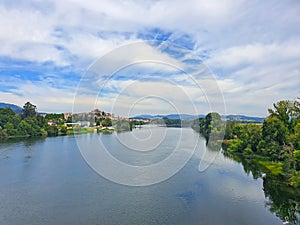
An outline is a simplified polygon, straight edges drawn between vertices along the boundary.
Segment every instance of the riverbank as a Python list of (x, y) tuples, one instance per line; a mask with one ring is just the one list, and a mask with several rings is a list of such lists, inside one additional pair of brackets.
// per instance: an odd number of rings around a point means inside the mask
[(293, 179), (297, 180), (294, 185), (291, 182), (290, 175), (284, 173), (283, 163), (279, 162), (273, 162), (269, 159), (265, 157), (258, 155), (246, 156), (240, 153), (231, 153), (227, 151), (223, 151), (223, 156), (233, 159), (237, 162), (241, 163), (245, 172), (249, 175), (251, 174), (255, 180), (256, 179), (261, 178), (263, 181), (263, 188), (265, 195), (268, 199), (266, 202), (267, 205), (271, 204), (270, 210), (283, 220), (291, 222), (288, 224), (299, 224), (300, 212), (300, 189), (296, 186), (300, 178), (299, 174), (295, 175)]
[[(293, 192), (300, 198), (300, 190), (297, 185), (299, 181), (300, 177), (298, 173), (294, 175), (293, 179), (290, 178), (291, 174), (285, 174), (284, 169), (284, 164), (281, 162), (276, 162), (272, 161), (267, 157), (262, 156), (258, 155), (245, 156), (244, 154), (240, 153), (233, 153), (223, 150), (224, 156), (231, 158), (243, 165), (245, 172), (249, 173), (251, 172), (254, 178), (263, 178), (270, 177), (277, 180), (282, 184), (288, 188)], [(291, 180), (294, 180), (294, 183), (291, 183)]]
[(61, 132), (59, 131), (53, 135), (42, 134), (40, 135), (18, 135), (8, 136), (0, 137), (0, 141), (3, 141), (15, 139), (26, 139), (30, 138), (47, 137), (64, 136), (69, 135), (82, 134), (93, 133), (97, 130), (94, 128), (86, 128), (76, 129), (70, 128), (65, 132)]
[(29, 102), (27, 102), (23, 107), (21, 114), (16, 114), (11, 108), (0, 108), (0, 140), (15, 139), (34, 137), (50, 137), (77, 134), (94, 133), (92, 132), (106, 133), (130, 131), (137, 125), (138, 126), (146, 124), (146, 122), (141, 120), (130, 120), (125, 118), (113, 117), (111, 113), (107, 113), (97, 110), (95, 110), (89, 113), (69, 114), (66, 115), (62, 113), (56, 114), (57, 113), (43, 114), (37, 113), (37, 107)]
[(192, 128), (205, 137), (208, 147), (212, 148), (216, 146), (216, 149), (220, 149), (221, 142), (223, 151), (235, 158), (241, 156), (245, 159), (249, 160), (257, 166), (255, 167), (263, 168), (264, 172), (276, 176), (289, 187), (300, 188), (300, 101), (288, 101), (286, 100), (277, 102), (273, 105), (274, 109), (268, 109), (269, 115), (263, 122), (263, 124), (241, 124), (236, 121), (224, 121), (218, 113), (214, 112), (208, 114), (203, 118), (195, 119)]

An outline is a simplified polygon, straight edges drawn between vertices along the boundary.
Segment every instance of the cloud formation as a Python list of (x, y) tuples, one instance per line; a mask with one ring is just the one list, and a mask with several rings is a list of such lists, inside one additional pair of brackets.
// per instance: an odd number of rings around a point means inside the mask
[[(184, 2), (178, 0), (172, 1), (81, 1), (77, 0), (57, 1), (13, 1), (4, 0), (0, 4), (0, 77), (1, 85), (0, 98), (1, 102), (9, 102), (21, 105), (28, 99), (38, 105), (40, 111), (59, 112), (72, 110), (72, 103), (80, 78), (93, 62), (118, 47), (145, 40), (156, 40), (155, 48), (149, 47), (145, 54), (157, 54), (158, 58), (163, 56), (177, 65), (193, 60), (195, 65), (202, 61), (211, 69), (224, 96), (227, 113), (257, 115), (264, 116), (273, 102), (282, 99), (293, 99), (299, 96), (300, 78), (300, 30), (299, 1), (244, 1), (226, 0), (221, 2), (216, 0), (210, 1), (189, 0)], [(127, 81), (142, 82), (133, 77), (136, 71), (129, 71), (113, 81), (116, 88), (102, 96), (104, 110), (109, 110), (109, 104)], [(184, 75), (174, 72), (159, 70), (161, 76), (169, 77), (181, 81), (180, 88), (187, 91), (193, 99), (202, 98), (189, 84)], [(166, 89), (165, 83), (149, 81), (146, 85), (144, 80), (130, 98), (126, 97), (126, 101), (132, 101), (145, 89), (153, 85), (158, 91)], [(193, 57), (163, 46), (163, 40), (189, 50), (198, 57), (198, 61)], [(192, 113), (191, 109), (182, 102), (185, 113)], [(210, 87), (203, 77), (198, 77), (202, 84)], [(148, 73), (153, 73), (153, 66), (149, 66)], [(139, 72), (147, 73), (147, 67)], [(125, 62), (127, 54), (123, 55)], [(159, 113), (160, 108), (154, 109)]]

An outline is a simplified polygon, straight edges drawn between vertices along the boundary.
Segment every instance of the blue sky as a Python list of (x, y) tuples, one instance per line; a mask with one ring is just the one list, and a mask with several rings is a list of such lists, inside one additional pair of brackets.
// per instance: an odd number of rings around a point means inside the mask
[[(130, 112), (134, 114), (151, 113), (206, 113), (211, 110), (216, 110), (230, 114), (244, 114), (264, 117), (272, 103), (282, 99), (295, 99), (300, 96), (300, 4), (298, 0), (276, 1), (241, 1), (229, 0), (219, 1), (215, 0), (209, 1), (194, 0), (180, 1), (90, 1), (69, 0), (63, 1), (27, 1), (1, 0), (0, 8), (0, 102), (13, 103), (22, 106), (26, 101), (30, 101), (38, 106), (39, 111), (48, 112), (70, 112), (75, 108), (79, 111), (88, 111), (94, 108), (99, 108), (125, 116)], [(125, 63), (136, 54), (140, 58), (156, 60), (168, 63), (142, 63), (127, 67), (117, 72), (105, 83), (105, 70), (121, 61)], [(110, 59), (107, 64), (100, 61), (111, 55), (119, 48), (131, 44), (132, 48)], [(97, 69), (95, 77), (87, 82), (82, 81), (91, 68)], [(133, 45), (141, 41), (152, 41), (137, 49)], [(90, 90), (79, 96), (82, 89)], [(192, 73), (192, 80), (185, 72)], [(177, 68), (188, 70), (183, 72)]]

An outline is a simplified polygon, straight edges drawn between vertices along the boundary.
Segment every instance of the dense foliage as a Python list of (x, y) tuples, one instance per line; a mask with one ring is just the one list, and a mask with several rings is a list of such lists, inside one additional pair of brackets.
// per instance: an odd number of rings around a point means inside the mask
[(225, 129), (223, 145), (224, 151), (229, 154), (238, 155), (242, 156), (265, 168), (271, 174), (280, 176), (286, 181), (288, 185), (295, 187), (300, 187), (300, 105), (299, 100), (295, 101), (280, 101), (274, 104), (273, 109), (269, 109), (269, 116), (263, 122), (263, 124), (240, 124), (234, 121), (229, 121), (225, 124), (217, 113), (210, 113), (204, 118), (196, 120), (194, 122), (193, 128), (200, 131), (199, 132), (205, 137), (207, 141), (213, 143), (222, 139), (220, 136)]
[[(67, 127), (63, 125), (64, 119), (64, 114), (48, 114), (44, 117), (37, 114), (37, 107), (29, 102), (27, 102), (23, 107), (22, 111), (20, 115), (15, 113), (12, 109), (8, 108), (0, 108), (0, 139), (5, 139), (15, 137), (22, 137), (45, 136), (56, 136), (60, 134), (67, 134)], [(47, 125), (50, 120), (53, 125)]]
[(45, 118), (46, 120), (50, 120), (63, 121), (64, 119), (64, 114), (62, 113), (58, 114), (54, 113), (50, 113), (46, 115)]
[(144, 121), (132, 120), (131, 121), (125, 120), (117, 120), (119, 121), (114, 121), (113, 125), (115, 129), (117, 132), (132, 131), (132, 129), (146, 124)]
[(114, 125), (116, 131), (119, 132), (128, 131), (132, 131), (133, 125), (133, 123), (129, 121), (125, 120), (118, 120), (120, 121), (116, 121)]
[(52, 113), (44, 114), (43, 116), (37, 113), (37, 107), (29, 102), (27, 102), (24, 106), (20, 115), (15, 113), (14, 111), (9, 108), (0, 108), (0, 139), (4, 139), (20, 137), (47, 136), (53, 136), (83, 133), (90, 133), (95, 131), (95, 125), (96, 125), (97, 130), (102, 132), (107, 131), (111, 133), (115, 130), (118, 132), (126, 131), (130, 131), (135, 127), (145, 124), (145, 122), (136, 120), (131, 121), (121, 120), (111, 120), (111, 114), (103, 112), (95, 113), (92, 112), (88, 113), (81, 113), (70, 115), (66, 119), (64, 113)]
[(104, 118), (106, 119), (102, 120), (101, 124), (103, 125), (101, 126), (108, 127), (112, 126), (112, 120), (109, 118)]
[(225, 122), (221, 120), (221, 116), (217, 113), (215, 112), (211, 112), (206, 115), (205, 118), (200, 118), (193, 121), (192, 128), (195, 130), (200, 132), (205, 138), (208, 146), (213, 149), (220, 149), (223, 140), (225, 129)]
[(165, 117), (164, 117), (160, 119), (153, 119), (151, 122), (151, 124), (154, 124), (162, 126), (171, 127), (190, 127), (190, 121), (186, 120), (178, 119), (172, 119)]
[(36, 116), (37, 114), (37, 107), (29, 102), (27, 102), (23, 107), (21, 115), (23, 119), (26, 118), (30, 117), (32, 118)]
[[(230, 152), (239, 152), (250, 157), (257, 155), (263, 156), (269, 161), (274, 161), (273, 168), (268, 168), (272, 171), (279, 170), (279, 174), (284, 176), (289, 185), (297, 187), (300, 186), (300, 141), (300, 109), (298, 101), (279, 101), (273, 105), (275, 109), (269, 109), (269, 116), (264, 121), (262, 127), (255, 125), (235, 125), (233, 130), (226, 135), (232, 137), (225, 143), (224, 148)], [(250, 126), (257, 126), (256, 129), (249, 130)], [(246, 136), (245, 133), (249, 133)]]
[(7, 138), (14, 136), (38, 136), (47, 135), (44, 122), (40, 122), (43, 120), (36, 114), (36, 106), (32, 105), (32, 104), (28, 102), (24, 105), (21, 116), (17, 114), (9, 108), (0, 108), (0, 139)]

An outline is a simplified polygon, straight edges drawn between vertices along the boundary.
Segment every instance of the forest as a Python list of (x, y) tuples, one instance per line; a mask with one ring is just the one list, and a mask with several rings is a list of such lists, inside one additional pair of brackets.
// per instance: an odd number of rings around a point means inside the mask
[(12, 109), (8, 108), (0, 108), (0, 139), (6, 139), (10, 137), (19, 137), (40, 136), (54, 135), (59, 132), (57, 127), (47, 126), (46, 118), (42, 117), (37, 114), (37, 107), (29, 102), (27, 102), (24, 106), (20, 115), (15, 113)]
[(58, 114), (54, 113), (50, 113), (43, 116), (37, 113), (37, 107), (29, 102), (26, 102), (20, 114), (16, 113), (10, 108), (0, 108), (0, 139), (21, 138), (27, 137), (46, 136), (54, 136), (71, 134), (76, 133), (82, 133), (87, 132), (87, 129), (82, 129), (79, 127), (67, 127), (64, 122), (73, 122), (71, 117), (65, 120), (63, 113)]
[(287, 186), (294, 187), (300, 187), (300, 104), (299, 99), (293, 101), (283, 100), (273, 104), (273, 108), (268, 110), (269, 114), (262, 124), (240, 124), (235, 121), (223, 121), (218, 113), (213, 112), (207, 114), (205, 118), (201, 118), (194, 120), (192, 127), (206, 138), (207, 143), (210, 148), (221, 146), (225, 155), (230, 156), (238, 160), (247, 163), (254, 164), (262, 169), (262, 171), (272, 176), (276, 176), (282, 180)]

